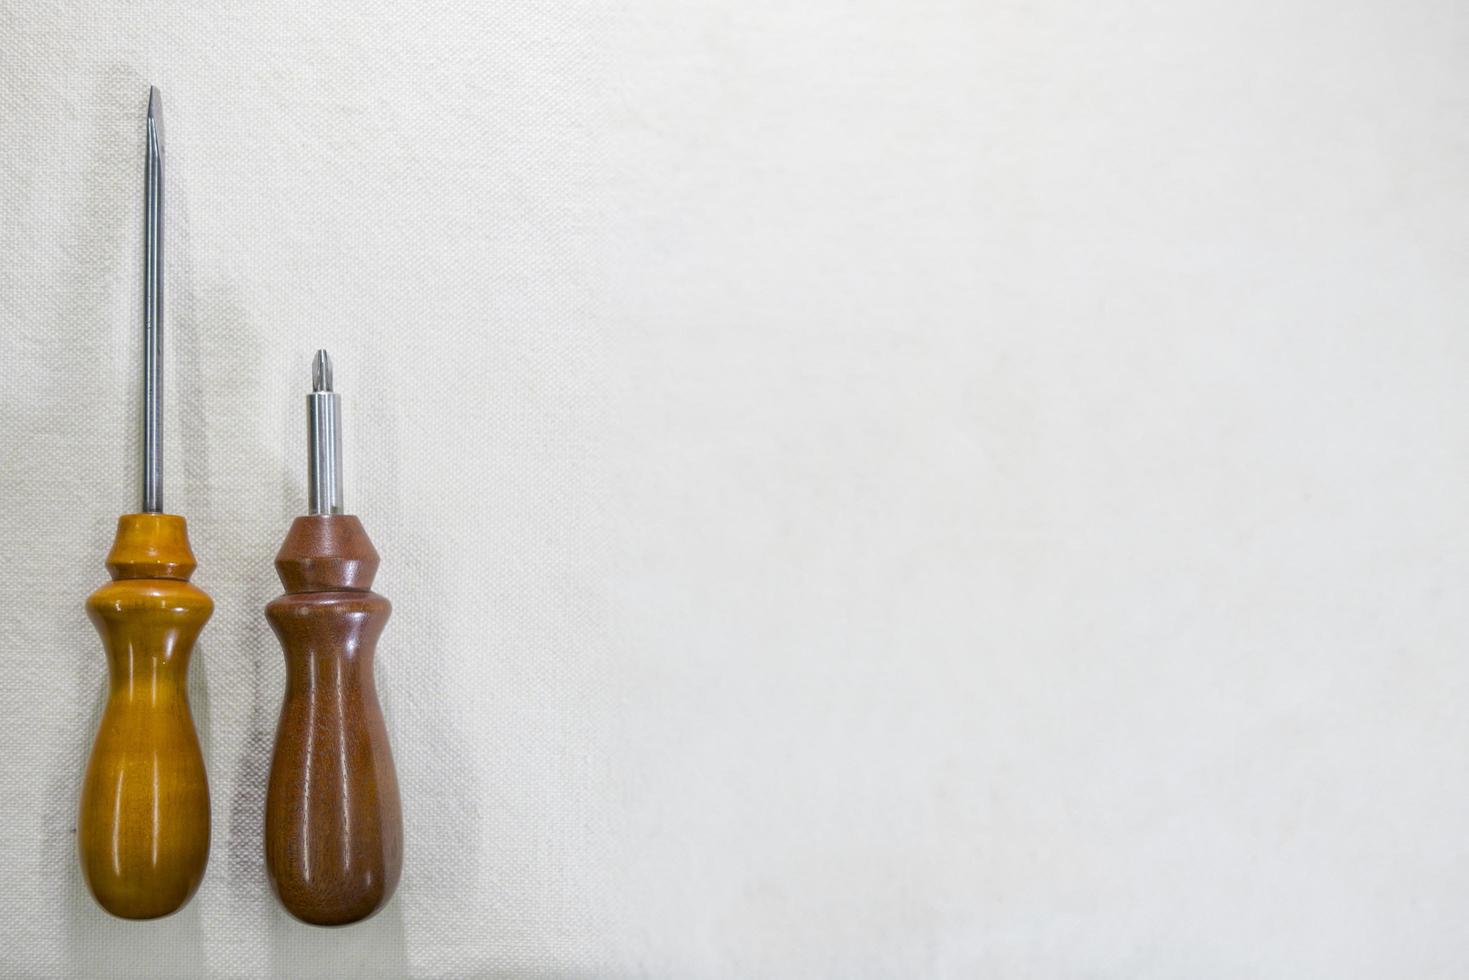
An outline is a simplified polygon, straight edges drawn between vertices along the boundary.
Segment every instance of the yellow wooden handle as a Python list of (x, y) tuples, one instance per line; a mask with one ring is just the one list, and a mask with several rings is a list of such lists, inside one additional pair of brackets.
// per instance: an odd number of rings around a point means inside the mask
[(187, 582), (195, 567), (183, 517), (157, 514), (123, 515), (107, 565), (114, 579), (87, 599), (87, 613), (100, 633), (109, 663), (109, 693), (83, 784), (77, 836), (84, 876), (96, 900), (110, 913), (128, 919), (156, 918), (177, 910), (192, 896), (202, 878), (209, 850), (210, 820), (207, 779), (187, 697), (187, 670), (194, 641), (214, 609), (210, 597)]

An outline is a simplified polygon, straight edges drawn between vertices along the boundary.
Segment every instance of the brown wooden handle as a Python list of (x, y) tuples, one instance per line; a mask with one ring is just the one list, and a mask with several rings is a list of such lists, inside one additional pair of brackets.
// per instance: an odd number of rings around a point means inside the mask
[(83, 782), (77, 831), (83, 875), (95, 898), (108, 912), (124, 918), (145, 919), (166, 915), (180, 908), (198, 888), (206, 865), (210, 838), (210, 813), (206, 773), (187, 698), (187, 672), (192, 646), (214, 607), (209, 596), (187, 582), (195, 567), (183, 518), (174, 515), (136, 514), (122, 516), (107, 566), (115, 579), (88, 598), (87, 613), (100, 633), (109, 663), (109, 694)]
[(275, 562), (287, 593), (267, 604), (266, 614), (282, 645), (287, 663), (287, 687), (278, 729), (267, 794), (265, 828), (266, 866), (274, 891), (289, 912), (306, 923), (343, 926), (378, 912), (391, 896), (401, 873), (402, 841), (400, 804), (396, 775), (373, 679), (374, 648), (391, 611), (389, 600), (368, 590), (378, 563), (376, 553), (356, 517), (334, 515), (297, 518)]

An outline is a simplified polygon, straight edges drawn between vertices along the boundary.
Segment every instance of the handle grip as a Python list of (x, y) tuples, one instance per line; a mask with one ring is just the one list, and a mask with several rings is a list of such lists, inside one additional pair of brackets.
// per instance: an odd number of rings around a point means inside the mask
[(114, 580), (89, 597), (86, 610), (102, 639), (109, 665), (109, 693), (82, 786), (77, 838), (84, 878), (99, 904), (111, 914), (130, 920), (167, 916), (186, 903), (200, 884), (208, 856), (210, 836), (209, 796), (205, 769), (187, 698), (187, 670), (194, 642), (214, 609), (209, 596), (187, 582), (195, 566), (182, 516), (134, 513), (122, 516), (107, 566)]
[(392, 609), (387, 599), (368, 590), (379, 561), (377, 555), (355, 516), (315, 515), (296, 519), (276, 560), (277, 569), (287, 593), (269, 603), (265, 612), (281, 643), (287, 663), (287, 687), (278, 728), (266, 799), (265, 838), (267, 872), (278, 898), (293, 916), (316, 925), (345, 925), (371, 916), (389, 900), (400, 876), (402, 856), (401, 812), (396, 774), (373, 679), (375, 645)]

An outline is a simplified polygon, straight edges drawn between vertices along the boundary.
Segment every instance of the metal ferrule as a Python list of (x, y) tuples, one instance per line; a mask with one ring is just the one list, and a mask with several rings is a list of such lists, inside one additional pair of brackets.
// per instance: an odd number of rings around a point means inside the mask
[(343, 499), (341, 475), (342, 465), (340, 396), (333, 392), (313, 392), (307, 396), (308, 424), (308, 502), (310, 514), (343, 514)]

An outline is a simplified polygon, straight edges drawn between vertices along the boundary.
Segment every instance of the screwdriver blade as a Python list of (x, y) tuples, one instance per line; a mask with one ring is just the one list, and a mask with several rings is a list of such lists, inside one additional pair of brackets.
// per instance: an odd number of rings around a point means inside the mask
[(146, 513), (162, 513), (162, 439), (161, 426), (162, 392), (163, 250), (163, 138), (161, 95), (156, 87), (150, 87), (146, 119), (146, 151), (144, 200), (145, 223), (144, 236), (143, 425), (142, 510)]

